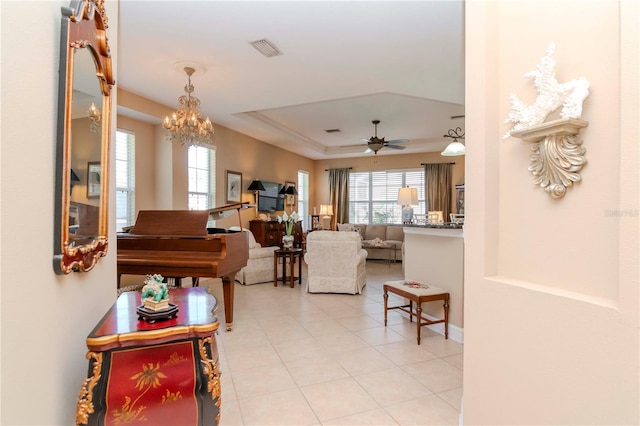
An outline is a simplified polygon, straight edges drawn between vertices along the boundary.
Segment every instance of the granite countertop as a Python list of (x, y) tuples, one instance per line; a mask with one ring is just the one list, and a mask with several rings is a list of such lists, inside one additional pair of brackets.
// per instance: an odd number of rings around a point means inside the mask
[(442, 229), (462, 229), (464, 225), (450, 222), (444, 222), (446, 223), (436, 225), (426, 224), (405, 224), (402, 226), (407, 227), (421, 228)]

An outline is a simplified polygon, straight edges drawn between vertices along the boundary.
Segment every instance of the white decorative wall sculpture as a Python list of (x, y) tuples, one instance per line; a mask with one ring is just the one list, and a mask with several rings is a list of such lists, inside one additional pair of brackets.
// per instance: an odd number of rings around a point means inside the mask
[[(512, 136), (533, 143), (529, 169), (535, 177), (534, 184), (539, 184), (552, 198), (560, 198), (564, 196), (568, 187), (581, 180), (580, 171), (586, 162), (585, 149), (582, 145), (582, 140), (577, 136), (582, 128), (587, 126), (588, 122), (580, 119), (582, 112), (582, 104), (589, 94), (589, 83), (584, 77), (564, 83), (559, 83), (555, 76), (555, 61), (553, 57), (556, 45), (552, 43), (547, 49), (545, 56), (535, 70), (527, 73), (523, 77), (532, 78), (539, 95), (532, 105), (524, 104), (513, 92), (510, 96), (511, 109), (504, 123), (514, 123), (514, 127), (504, 135), (505, 139)], [(544, 121), (551, 112), (557, 110), (561, 105), (560, 119), (547, 122)]]

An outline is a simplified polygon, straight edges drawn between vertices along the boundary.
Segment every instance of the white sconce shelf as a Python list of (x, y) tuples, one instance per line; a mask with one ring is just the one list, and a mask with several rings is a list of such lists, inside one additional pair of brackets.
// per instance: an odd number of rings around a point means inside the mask
[(573, 183), (581, 180), (580, 171), (586, 163), (585, 149), (582, 145), (583, 140), (578, 137), (581, 128), (588, 127), (588, 122), (577, 118), (566, 118), (539, 124), (511, 132), (511, 136), (518, 138), (524, 141), (533, 143), (530, 165), (528, 169), (535, 177), (533, 183), (541, 186), (551, 197), (556, 199), (561, 198), (566, 194), (567, 188), (571, 187)]

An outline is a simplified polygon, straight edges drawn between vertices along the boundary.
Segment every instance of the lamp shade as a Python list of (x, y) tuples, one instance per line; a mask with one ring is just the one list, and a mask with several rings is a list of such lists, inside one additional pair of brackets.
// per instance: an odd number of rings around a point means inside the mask
[(298, 194), (296, 188), (294, 186), (290, 186), (286, 188), (285, 193), (285, 194), (290, 195), (296, 195)]
[(333, 211), (333, 206), (331, 205), (321, 205), (320, 208), (320, 215), (327, 216), (331, 216), (334, 214)]
[(441, 154), (443, 156), (456, 156), (465, 155), (465, 149), (466, 151), (465, 145), (460, 142), (456, 141), (454, 141), (449, 144)]
[(260, 180), (253, 180), (250, 185), (249, 184), (248, 190), (259, 191), (263, 191), (266, 189)]
[(416, 188), (411, 188), (407, 186), (399, 190), (398, 197), (398, 204), (403, 205), (418, 205), (418, 194)]
[(70, 171), (70, 178), (71, 182), (79, 182), (80, 180), (76, 173), (75, 173), (72, 168)]

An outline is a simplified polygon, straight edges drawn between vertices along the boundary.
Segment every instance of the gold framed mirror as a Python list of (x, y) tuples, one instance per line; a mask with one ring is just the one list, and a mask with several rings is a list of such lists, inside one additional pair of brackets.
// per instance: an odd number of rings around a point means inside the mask
[(67, 274), (73, 271), (89, 271), (94, 267), (99, 258), (106, 255), (108, 244), (108, 197), (109, 151), (111, 120), (111, 91), (114, 84), (110, 51), (106, 31), (108, 23), (103, 0), (77, 0), (71, 2), (70, 7), (62, 7), (57, 140), (56, 159), (54, 240), (54, 269), (57, 274)]

